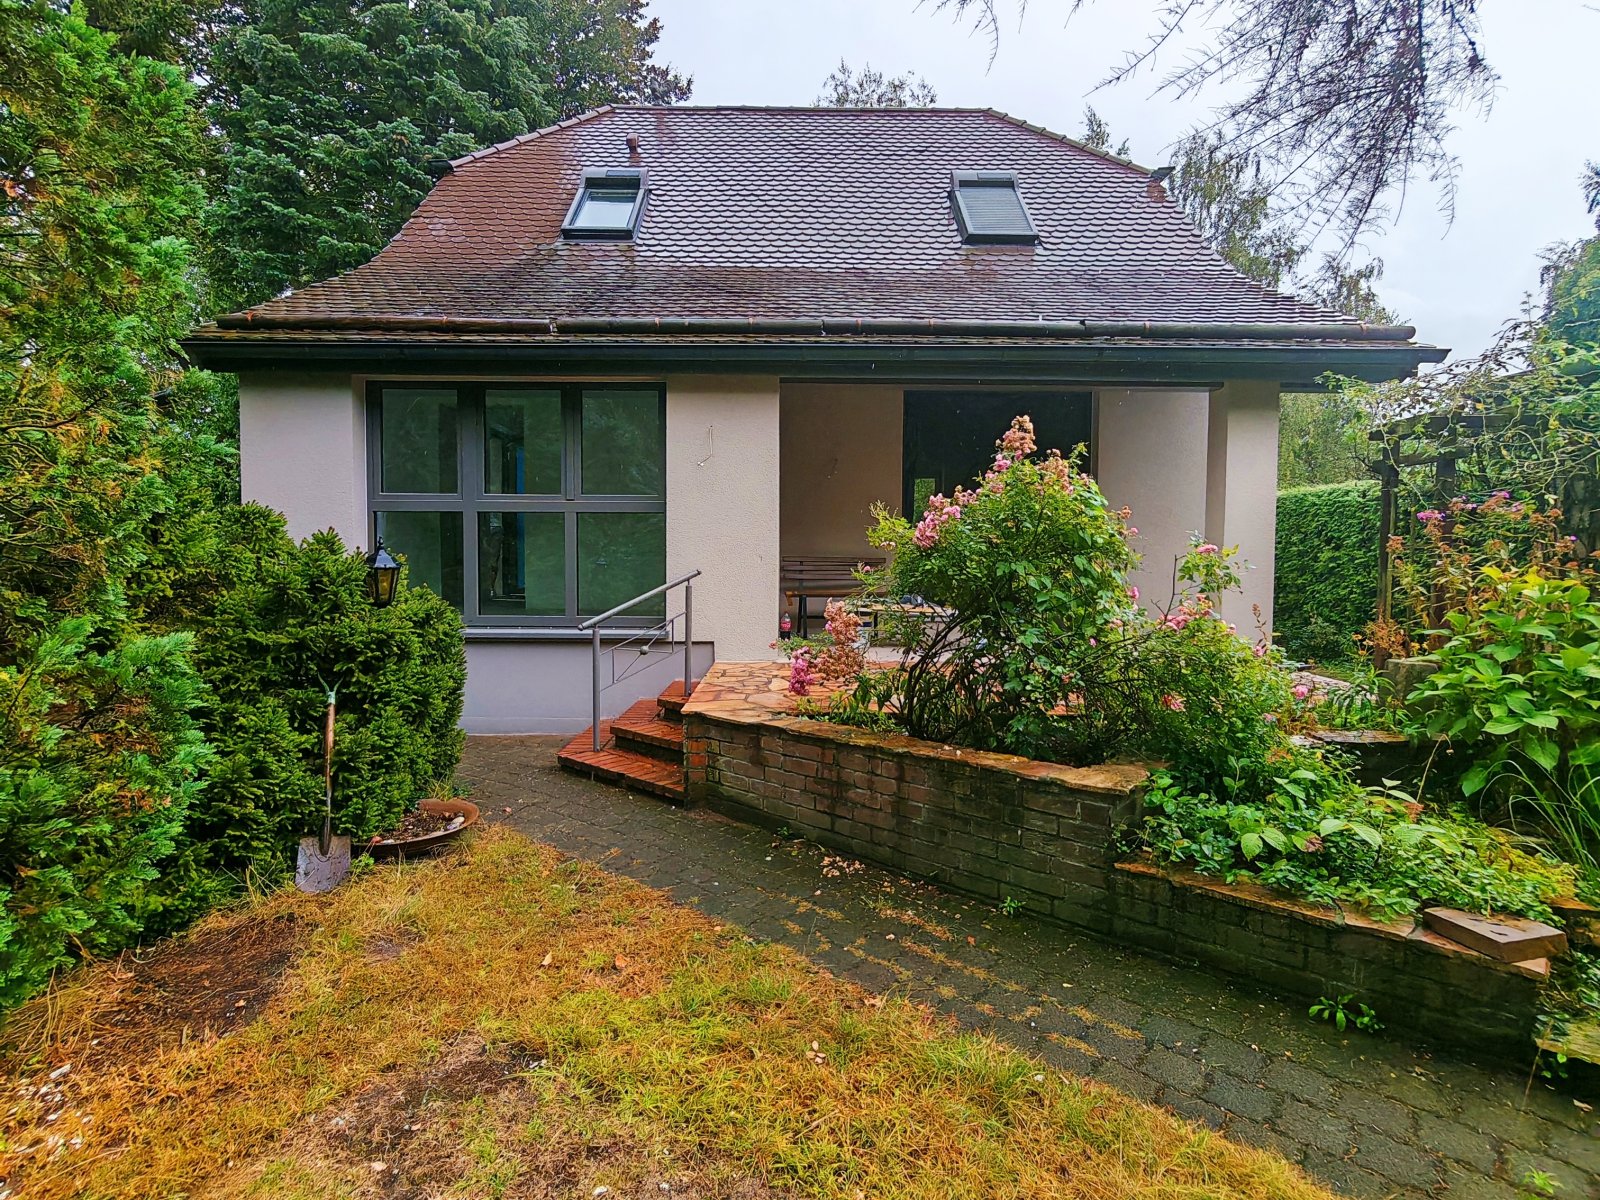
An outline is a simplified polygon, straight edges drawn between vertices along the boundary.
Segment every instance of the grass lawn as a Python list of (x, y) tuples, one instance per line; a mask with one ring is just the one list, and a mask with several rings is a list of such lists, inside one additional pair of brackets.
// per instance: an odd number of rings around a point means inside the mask
[(343, 1197), (766, 1196), (983, 1198), (998, 1197), (1328, 1197), (1282, 1158), (1232, 1143), (1109, 1089), (1068, 1076), (906, 1003), (876, 997), (647, 889), (501, 829), (490, 829), (458, 854), (424, 865), (374, 870), (327, 897), (279, 893), (245, 910), (216, 917), (149, 955), (77, 971), (6, 1024), (0, 1197)]

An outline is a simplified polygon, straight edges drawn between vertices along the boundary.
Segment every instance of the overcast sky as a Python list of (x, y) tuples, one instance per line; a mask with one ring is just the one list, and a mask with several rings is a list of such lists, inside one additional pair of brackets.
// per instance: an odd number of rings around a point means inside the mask
[[(1031, 0), (1019, 29), (1015, 0), (1004, 0), (1011, 16), (991, 66), (987, 37), (909, 0), (650, 0), (649, 10), (664, 22), (659, 57), (694, 77), (693, 103), (810, 104), (841, 57), (891, 73), (917, 72), (937, 90), (941, 105), (993, 107), (1072, 136), (1082, 133), (1084, 105), (1091, 103), (1110, 124), (1114, 140), (1131, 139), (1130, 157), (1149, 166), (1164, 163), (1172, 141), (1206, 117), (1206, 107), (1154, 94), (1155, 75), (1092, 93), (1095, 84), (1154, 29), (1155, 0), (1093, 0), (1068, 25), (1062, 22), (1070, 0)], [(1579, 180), (1585, 158), (1600, 158), (1600, 93), (1595, 78), (1600, 49), (1600, 6), (1577, 0), (1490, 0), (1484, 6), (1483, 52), (1502, 77), (1499, 95), (1487, 118), (1463, 113), (1452, 145), (1462, 164), (1453, 225), (1439, 214), (1437, 189), (1425, 182), (1413, 187), (1397, 221), (1368, 239), (1366, 249), (1386, 263), (1379, 294), (1389, 307), (1418, 327), (1418, 338), (1468, 354), (1482, 350), (1538, 283), (1538, 250), (1552, 242), (1592, 235), (1595, 221), (1584, 212)]]

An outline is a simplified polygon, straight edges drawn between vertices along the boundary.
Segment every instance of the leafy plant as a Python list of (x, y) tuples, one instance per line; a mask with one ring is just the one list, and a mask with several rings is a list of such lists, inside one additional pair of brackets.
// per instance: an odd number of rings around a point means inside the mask
[(1468, 797), (1483, 797), (1556, 840), (1561, 850), (1592, 872), (1600, 872), (1600, 601), (1587, 578), (1549, 578), (1533, 570), (1514, 573), (1491, 567), (1484, 570), (1483, 594), (1471, 609), (1446, 614), (1447, 641), (1433, 654), (1440, 667), (1412, 696), (1426, 708), (1426, 729), (1469, 751), (1473, 762), (1460, 776), (1461, 792)]
[(1572, 889), (1572, 869), (1544, 862), (1517, 849), (1506, 836), (1472, 820), (1433, 811), (1401, 792), (1356, 786), (1339, 768), (1309, 751), (1292, 751), (1277, 760), (1282, 772), (1264, 797), (1257, 798), (1238, 785), (1227, 799), (1191, 790), (1170, 770), (1154, 773), (1146, 798), (1148, 814), (1143, 830), (1144, 844), (1163, 860), (1229, 878), (1246, 878), (1324, 903), (1353, 904), (1382, 918), (1410, 914), (1429, 902), (1481, 912), (1497, 911), (1550, 919), (1549, 900)]
[(1354, 1002), (1354, 993), (1344, 993), (1335, 998), (1321, 997), (1307, 1010), (1313, 1019), (1331, 1023), (1342, 1033), (1350, 1025), (1364, 1032), (1378, 1032), (1384, 1027), (1377, 1017), (1375, 1011), (1364, 1003)]
[(1000, 910), (1006, 917), (1013, 917), (1023, 910), (1025, 906), (1022, 901), (1008, 895), (1000, 903)]
[(1546, 1172), (1533, 1168), (1525, 1171), (1518, 1185), (1519, 1193), (1526, 1197), (1536, 1198), (1536, 1200), (1549, 1200), (1555, 1196), (1561, 1187), (1560, 1183)]

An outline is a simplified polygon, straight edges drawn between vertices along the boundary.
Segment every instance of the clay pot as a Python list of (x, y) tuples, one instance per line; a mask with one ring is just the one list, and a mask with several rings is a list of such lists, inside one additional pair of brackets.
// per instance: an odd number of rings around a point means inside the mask
[(468, 801), (459, 799), (445, 800), (423, 799), (416, 804), (419, 811), (451, 816), (460, 816), (464, 819), (457, 826), (417, 837), (387, 842), (372, 842), (360, 847), (360, 851), (369, 854), (373, 859), (412, 858), (429, 854), (459, 838), (465, 832), (479, 822), (479, 811), (476, 805)]

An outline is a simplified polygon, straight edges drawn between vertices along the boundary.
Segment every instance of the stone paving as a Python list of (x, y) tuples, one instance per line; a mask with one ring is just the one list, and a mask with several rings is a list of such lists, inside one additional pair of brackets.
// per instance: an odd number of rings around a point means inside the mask
[(844, 863), (817, 847), (562, 773), (554, 761), (560, 738), (473, 738), (460, 769), (484, 813), (574, 855), (588, 858), (743, 927), (754, 936), (789, 945), (840, 976), (926, 1003), (1060, 1067), (1098, 1079), (1246, 1142), (1278, 1150), (1335, 1190), (1350, 1196), (1513, 1200), (1530, 1171), (1543, 1171), (1558, 1185), (1557, 1198), (1600, 1197), (1600, 1096), (1581, 1095), (1496, 1067), (1483, 1067), (1367, 1034), (1340, 1034), (1309, 1019), (1304, 1008), (1229, 985), (1199, 970), (1163, 962), (864, 866)]

